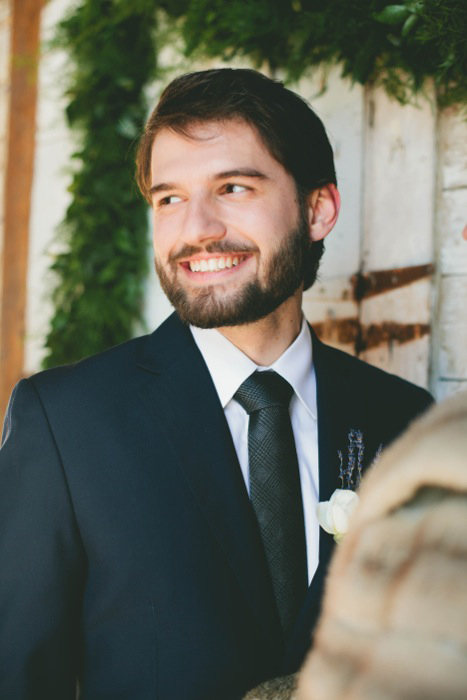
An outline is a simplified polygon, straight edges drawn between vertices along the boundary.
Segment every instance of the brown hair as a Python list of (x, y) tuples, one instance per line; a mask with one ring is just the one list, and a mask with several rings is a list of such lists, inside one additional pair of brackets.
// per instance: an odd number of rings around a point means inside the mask
[[(271, 79), (254, 70), (225, 68), (195, 72), (179, 76), (165, 88), (157, 105), (150, 116), (139, 144), (136, 161), (136, 175), (138, 184), (144, 197), (150, 202), (151, 172), (151, 151), (156, 134), (164, 128), (188, 135), (190, 125), (197, 122), (220, 121), (235, 119), (243, 120), (256, 130), (268, 151), (294, 179), (301, 200), (312, 190), (330, 183), (337, 184), (332, 149), (323, 124), (305, 100), (285, 87), (281, 82)], [(305, 280), (306, 289), (314, 280), (323, 248), (322, 242), (313, 243), (313, 279)]]

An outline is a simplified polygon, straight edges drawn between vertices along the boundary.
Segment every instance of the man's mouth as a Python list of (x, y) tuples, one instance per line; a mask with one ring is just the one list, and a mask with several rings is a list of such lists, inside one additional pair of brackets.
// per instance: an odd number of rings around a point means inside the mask
[(193, 272), (216, 272), (235, 267), (241, 264), (248, 256), (244, 255), (227, 255), (223, 256), (220, 256), (190, 260), (183, 263), (182, 264), (187, 267)]

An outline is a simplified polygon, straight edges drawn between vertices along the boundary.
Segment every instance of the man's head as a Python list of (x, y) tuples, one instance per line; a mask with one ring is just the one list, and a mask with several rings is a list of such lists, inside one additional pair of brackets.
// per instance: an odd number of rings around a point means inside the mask
[(280, 165), (292, 179), (295, 192), (289, 206), (297, 211), (296, 223), (293, 227), (296, 240), (300, 228), (301, 244), (291, 246), (301, 250), (298, 257), (301, 268), (298, 278), (300, 286), (302, 279), (306, 290), (314, 281), (323, 249), (322, 237), (317, 237), (312, 244), (306, 231), (308, 198), (322, 188), (335, 186), (336, 181), (332, 150), (322, 123), (305, 101), (279, 83), (251, 70), (239, 69), (217, 69), (188, 74), (175, 79), (164, 91), (157, 106), (150, 117), (140, 144), (137, 160), (137, 179), (144, 196), (153, 204), (154, 178), (153, 167), (161, 134), (176, 134), (188, 140), (204, 140), (198, 136), (205, 126), (243, 124), (256, 134), (256, 138), (271, 159)]

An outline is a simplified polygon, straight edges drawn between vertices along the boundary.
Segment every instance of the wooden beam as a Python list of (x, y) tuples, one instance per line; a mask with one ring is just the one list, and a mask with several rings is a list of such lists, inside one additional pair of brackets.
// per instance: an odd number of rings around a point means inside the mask
[(4, 221), (3, 284), (1, 304), (0, 355), (0, 410), (3, 416), (13, 385), (22, 377), (24, 358), (25, 315), (26, 302), (29, 230), (35, 145), (37, 81), (40, 34), (40, 19), (43, 0), (13, 0), (13, 14), (11, 44), (10, 97), (7, 164), (5, 183), (5, 217)]

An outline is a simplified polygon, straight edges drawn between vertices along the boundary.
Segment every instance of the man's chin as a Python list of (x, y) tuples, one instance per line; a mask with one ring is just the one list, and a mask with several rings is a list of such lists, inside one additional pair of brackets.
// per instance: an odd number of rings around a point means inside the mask
[(296, 291), (292, 290), (279, 298), (265, 293), (256, 285), (251, 285), (247, 290), (243, 290), (242, 295), (230, 300), (217, 301), (206, 297), (195, 301), (187, 299), (185, 295), (168, 295), (170, 301), (181, 319), (184, 323), (205, 329), (242, 326), (254, 323), (266, 317), (273, 312)]
[(169, 300), (183, 322), (187, 324), (206, 329), (215, 328), (228, 325), (239, 325), (244, 323), (242, 315), (242, 309), (238, 307), (238, 303), (235, 298), (227, 299), (217, 299), (212, 289), (206, 289), (201, 293), (189, 296), (185, 290), (172, 288), (164, 290)]
[(202, 309), (191, 306), (176, 304), (172, 303), (176, 312), (184, 323), (204, 329), (220, 328), (220, 327), (244, 325), (252, 321), (250, 319), (246, 319), (242, 313), (239, 314), (238, 311), (225, 309)]
[(247, 325), (264, 317), (264, 316), (254, 318), (254, 320), (244, 320), (246, 319), (231, 316), (211, 318), (202, 318), (191, 316), (184, 319), (176, 309), (182, 321), (193, 326), (204, 329), (235, 327)]

